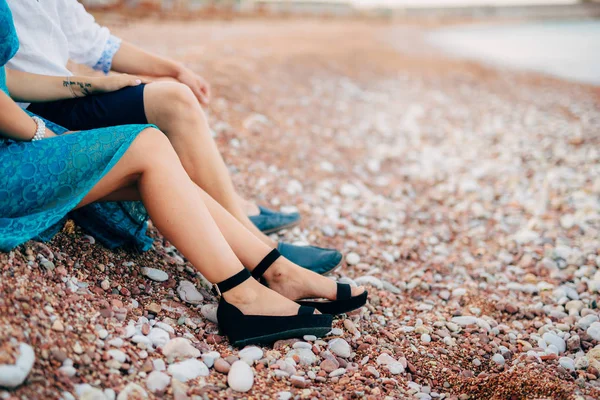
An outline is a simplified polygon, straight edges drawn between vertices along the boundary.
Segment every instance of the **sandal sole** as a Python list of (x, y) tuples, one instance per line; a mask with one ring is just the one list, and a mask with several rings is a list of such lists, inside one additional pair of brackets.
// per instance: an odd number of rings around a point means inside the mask
[(260, 336), (239, 340), (231, 343), (234, 347), (242, 347), (253, 344), (273, 344), (275, 341), (302, 337), (306, 335), (313, 335), (321, 338), (331, 331), (331, 327), (314, 327), (312, 328), (303, 328), (295, 329), (268, 335)]
[(285, 229), (289, 229), (294, 227), (300, 224), (300, 221), (299, 221), (292, 223), (288, 224), (262, 231), (264, 234), (268, 235), (279, 232), (280, 231)]

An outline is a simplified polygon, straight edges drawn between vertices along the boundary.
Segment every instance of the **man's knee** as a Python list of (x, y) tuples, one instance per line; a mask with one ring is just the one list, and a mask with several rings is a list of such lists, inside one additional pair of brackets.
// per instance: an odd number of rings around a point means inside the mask
[(200, 106), (191, 89), (185, 85), (177, 82), (157, 82), (149, 85), (145, 88), (147, 97), (145, 101), (152, 109), (150, 114), (159, 114), (163, 117), (174, 118), (184, 118), (196, 108)]

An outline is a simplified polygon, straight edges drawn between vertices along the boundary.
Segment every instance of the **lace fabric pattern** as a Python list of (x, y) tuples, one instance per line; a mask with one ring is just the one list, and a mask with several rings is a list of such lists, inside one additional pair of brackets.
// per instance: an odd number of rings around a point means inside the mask
[[(141, 202), (121, 202), (92, 204), (77, 210), (75, 208), (101, 179), (120, 159), (140, 132), (153, 125), (131, 125), (98, 129), (65, 134), (66, 129), (47, 121), (47, 126), (59, 136), (34, 142), (14, 141), (0, 136), (0, 163), (2, 170), (0, 177), (0, 251), (7, 251), (35, 237), (49, 239), (60, 228), (62, 223), (69, 214), (85, 229), (111, 248), (126, 245), (131, 245), (146, 251), (153, 241), (145, 235), (148, 216)], [(18, 39), (14, 28), (10, 11), (5, 0), (0, 0), (0, 89), (7, 93), (4, 65), (15, 53), (18, 48)]]

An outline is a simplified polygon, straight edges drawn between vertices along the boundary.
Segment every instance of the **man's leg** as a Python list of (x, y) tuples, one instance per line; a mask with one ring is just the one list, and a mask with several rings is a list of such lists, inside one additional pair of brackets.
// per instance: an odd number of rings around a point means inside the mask
[(168, 137), (188, 174), (197, 185), (201, 187), (243, 224), (247, 228), (257, 235), (262, 241), (271, 246), (276, 246), (274, 242), (260, 231), (248, 218), (247, 202), (236, 193), (228, 170), (212, 137), (206, 116), (191, 90), (183, 84), (172, 82), (157, 82), (146, 85), (144, 92), (144, 108), (148, 122), (157, 125)]

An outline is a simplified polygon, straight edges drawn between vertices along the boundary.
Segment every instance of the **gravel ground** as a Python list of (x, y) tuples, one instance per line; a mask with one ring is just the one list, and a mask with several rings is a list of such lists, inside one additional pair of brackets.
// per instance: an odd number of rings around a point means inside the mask
[(0, 254), (0, 386), (18, 388), (0, 391), (1, 399), (79, 398), (84, 399), (204, 398), (533, 399), (587, 399), (600, 398), (600, 325), (597, 304), (600, 287), (600, 134), (599, 90), (532, 74), (490, 69), (473, 63), (447, 59), (424, 45), (419, 24), (392, 25), (360, 22), (289, 21), (239, 21), (235, 23), (126, 22), (111, 17), (108, 21), (119, 35), (188, 63), (212, 81), (216, 95), (209, 110), (212, 126), (241, 192), (271, 207), (302, 211), (303, 225), (281, 235), (283, 240), (343, 248), (347, 262), (334, 277), (370, 286), (370, 301), (365, 308), (335, 321), (335, 330), (323, 340), (307, 337), (262, 348), (232, 349), (215, 326), (214, 299), (193, 269), (155, 230), (155, 248), (144, 254), (109, 252), (70, 223), (50, 244), (30, 242), (8, 254)]

